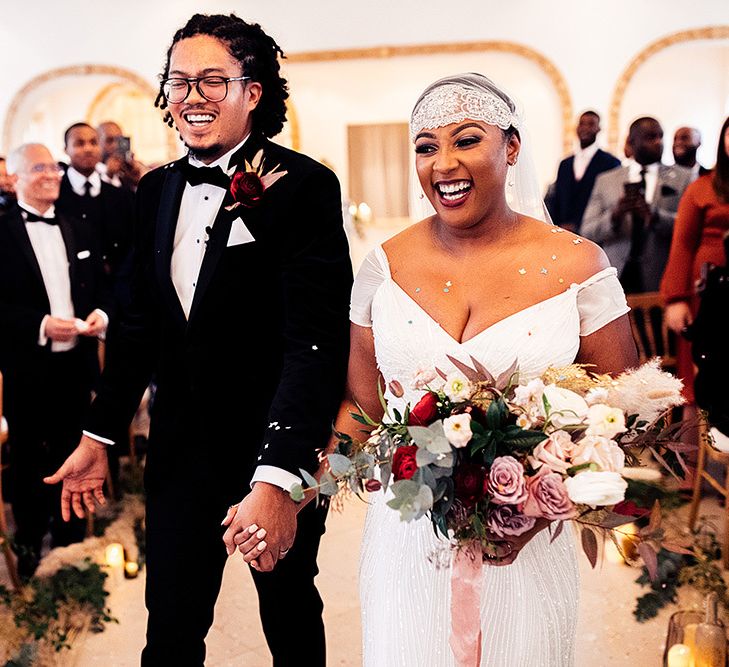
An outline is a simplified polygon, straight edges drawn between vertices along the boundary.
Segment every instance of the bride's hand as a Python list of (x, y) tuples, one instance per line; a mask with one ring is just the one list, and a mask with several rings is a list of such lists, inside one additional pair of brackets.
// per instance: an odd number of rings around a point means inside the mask
[[(235, 548), (240, 551), (246, 562), (256, 569), (258, 569), (256, 560), (266, 548), (267, 545), (264, 539), (267, 531), (263, 528), (259, 528), (255, 523), (235, 533), (233, 537), (233, 541), (236, 546), (232, 551), (228, 547), (228, 556), (232, 555), (235, 551)], [(236, 516), (239, 504), (229, 506), (226, 516), (221, 523), (222, 526), (230, 526)]]
[(514, 562), (525, 545), (537, 534), (549, 525), (550, 521), (540, 518), (536, 522), (533, 528), (520, 536), (513, 536), (506, 539), (495, 535), (491, 536), (491, 540), (494, 545), (494, 553), (490, 555), (484, 552), (484, 563), (495, 566), (500, 566), (509, 565)]

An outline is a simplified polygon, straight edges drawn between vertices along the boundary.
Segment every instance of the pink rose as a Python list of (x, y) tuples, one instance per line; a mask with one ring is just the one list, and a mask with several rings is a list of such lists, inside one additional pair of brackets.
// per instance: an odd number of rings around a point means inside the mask
[(500, 505), (490, 509), (486, 522), (486, 526), (489, 531), (500, 537), (515, 536), (521, 535), (533, 528), (536, 522), (535, 518), (526, 516), (518, 511), (517, 508), (511, 505)]
[(511, 456), (503, 456), (495, 459), (489, 472), (487, 492), (491, 497), (492, 502), (499, 504), (518, 504), (524, 502), (527, 497), (523, 467), (521, 463)]
[(524, 514), (533, 517), (543, 517), (550, 520), (565, 520), (571, 518), (575, 512), (574, 506), (569, 497), (561, 475), (551, 471), (546, 465), (541, 467), (537, 474), (528, 478), (526, 482), (528, 497), (523, 507)]
[(530, 462), (534, 468), (538, 468), (543, 464), (553, 471), (561, 473), (565, 473), (572, 464), (568, 462), (572, 455), (574, 449), (574, 445), (569, 434), (562, 430), (554, 432), (534, 449)]

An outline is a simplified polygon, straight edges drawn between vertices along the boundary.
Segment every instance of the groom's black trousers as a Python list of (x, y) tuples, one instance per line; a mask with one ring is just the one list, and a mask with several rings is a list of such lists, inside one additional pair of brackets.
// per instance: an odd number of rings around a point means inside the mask
[[(147, 643), (142, 655), (142, 666), (147, 667), (200, 667), (205, 661), (205, 637), (213, 621), (213, 612), (227, 558), (222, 536), (225, 529), (220, 524), (232, 500), (213, 493), (190, 494), (190, 474), (166, 475), (164, 485), (147, 484), (146, 550), (147, 566), (146, 605), (148, 610)], [(270, 574), (252, 571), (258, 594), (262, 624), (275, 667), (287, 667), (301, 664), (301, 656), (306, 654), (306, 666), (325, 667), (325, 642), (322, 615), (323, 604), (314, 583), (317, 572), (316, 558), (326, 516), (326, 509), (311, 503), (299, 514), (296, 540), (291, 550)], [(245, 652), (245, 643), (241, 640), (241, 653)], [(173, 479), (178, 491), (170, 488)], [(243, 558), (239, 552), (232, 558)], [(237, 619), (226, 619), (234, 624)]]

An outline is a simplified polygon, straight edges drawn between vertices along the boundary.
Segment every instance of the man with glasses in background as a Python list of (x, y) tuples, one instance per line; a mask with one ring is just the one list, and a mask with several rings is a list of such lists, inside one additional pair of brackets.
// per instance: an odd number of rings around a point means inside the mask
[(106, 280), (93, 231), (78, 221), (55, 213), (62, 171), (45, 146), (29, 143), (13, 151), (6, 161), (18, 200), (0, 216), (0, 368), (4, 377), (4, 410), (9, 426), (9, 479), (12, 489), (12, 505), (16, 528), (14, 539), (21, 578), (30, 578), (39, 562), (42, 540), (50, 527), (52, 548), (66, 545), (84, 538), (85, 523), (78, 519), (69, 524), (61, 520), (59, 489), (43, 485), (42, 478), (54, 470), (75, 448), (90, 401), (92, 386), (98, 375), (97, 337), (105, 332), (111, 311)]
[[(146, 465), (147, 644), (142, 655), (142, 665), (202, 665), (226, 557), (240, 550), (252, 567), (264, 632), (276, 666), (326, 665), (321, 599), (315, 586), (316, 561), (326, 510), (312, 502), (300, 511), (288, 492), (303, 470), (318, 470), (317, 451), (326, 447), (344, 389), (349, 343), (348, 309), (352, 275), (342, 218), (340, 187), (332, 171), (307, 157), (270, 142), (286, 121), (287, 86), (279, 71), (280, 46), (260, 28), (233, 15), (195, 15), (176, 33), (169, 49), (157, 101), (188, 147), (189, 155), (142, 178), (138, 190), (132, 305), (114, 353), (110, 355), (82, 442), (49, 483), (63, 482), (63, 512), (67, 516), (93, 511), (94, 498), (101, 501), (110, 435), (128, 424), (153, 374), (157, 384)], [(257, 536), (266, 535), (260, 549)]]

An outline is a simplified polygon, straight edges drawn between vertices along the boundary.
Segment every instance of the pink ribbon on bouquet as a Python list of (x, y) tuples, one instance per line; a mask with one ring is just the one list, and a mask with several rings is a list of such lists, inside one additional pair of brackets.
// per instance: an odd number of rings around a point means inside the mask
[(451, 577), (451, 630), (449, 642), (458, 667), (479, 667), (481, 659), (482, 647), (480, 608), (482, 581), (483, 555), (481, 543), (474, 542), (456, 550)]

